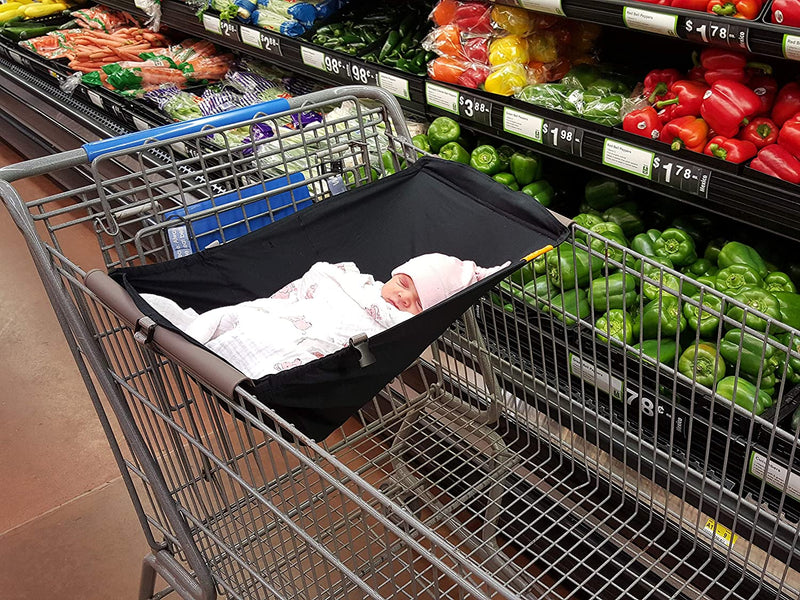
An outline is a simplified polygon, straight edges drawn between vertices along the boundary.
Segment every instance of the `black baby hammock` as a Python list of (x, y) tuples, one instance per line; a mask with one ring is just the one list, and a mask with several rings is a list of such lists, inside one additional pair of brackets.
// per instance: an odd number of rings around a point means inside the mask
[(437, 159), (423, 158), (411, 167), (391, 177), (326, 200), (226, 244), (168, 262), (116, 270), (109, 275), (126, 289), (139, 309), (161, 327), (169, 328), (193, 343), (140, 297), (140, 292), (165, 296), (198, 312), (268, 296), (304, 274), (315, 262), (351, 261), (378, 280), (386, 281), (394, 267), (417, 255), (438, 251), (488, 267), (511, 261), (511, 265), (416, 316), (371, 338), (367, 343), (375, 362), (363, 367), (358, 363), (362, 353), (351, 346), (315, 361), (252, 381), (253, 394), (308, 436), (319, 441), (336, 429), (409, 365), (479, 297), (520, 266), (522, 258), (548, 245), (557, 246), (569, 233), (546, 209), (522, 194), (514, 192), (467, 166)]

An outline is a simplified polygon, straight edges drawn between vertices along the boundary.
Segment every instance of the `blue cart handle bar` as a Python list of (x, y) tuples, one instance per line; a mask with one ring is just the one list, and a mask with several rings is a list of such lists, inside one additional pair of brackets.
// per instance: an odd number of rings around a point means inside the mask
[(165, 141), (189, 135), (196, 134), (207, 128), (222, 127), (251, 120), (257, 115), (271, 115), (289, 110), (291, 106), (288, 100), (283, 98), (279, 98), (266, 102), (232, 110), (209, 116), (130, 133), (118, 137), (92, 142), (82, 145), (90, 162), (105, 154), (118, 151), (131, 149), (150, 141)]

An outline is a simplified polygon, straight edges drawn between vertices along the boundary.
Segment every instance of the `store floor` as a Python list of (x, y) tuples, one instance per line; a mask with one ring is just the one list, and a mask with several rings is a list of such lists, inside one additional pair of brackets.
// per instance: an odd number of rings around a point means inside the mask
[[(137, 598), (141, 560), (148, 550), (105, 437), (22, 238), (4, 208), (0, 207), (0, 385), (0, 597), (4, 600), (40, 600), (46, 598), (93, 600)], [(42, 177), (25, 181), (18, 188), (27, 200), (54, 192), (54, 183)], [(21, 160), (7, 145), (0, 143), (0, 166)], [(94, 243), (87, 231), (86, 247)]]

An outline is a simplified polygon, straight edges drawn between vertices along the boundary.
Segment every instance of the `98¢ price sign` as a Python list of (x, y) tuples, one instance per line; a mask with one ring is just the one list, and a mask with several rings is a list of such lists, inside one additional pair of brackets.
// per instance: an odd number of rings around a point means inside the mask
[(333, 55), (322, 52), (318, 50), (301, 46), (301, 56), (304, 64), (327, 72), (338, 77), (345, 78), (358, 84), (378, 86), (378, 75), (377, 71), (367, 66)]

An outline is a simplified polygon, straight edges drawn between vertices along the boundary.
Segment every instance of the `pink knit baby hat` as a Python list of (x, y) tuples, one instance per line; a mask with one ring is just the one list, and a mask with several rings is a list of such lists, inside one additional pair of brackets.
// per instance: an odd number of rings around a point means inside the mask
[(402, 273), (410, 277), (413, 281), (418, 294), (423, 310), (429, 308), (511, 263), (489, 268), (478, 267), (474, 261), (463, 261), (455, 257), (437, 253), (432, 253), (416, 257), (399, 266), (392, 271), (392, 276)]

